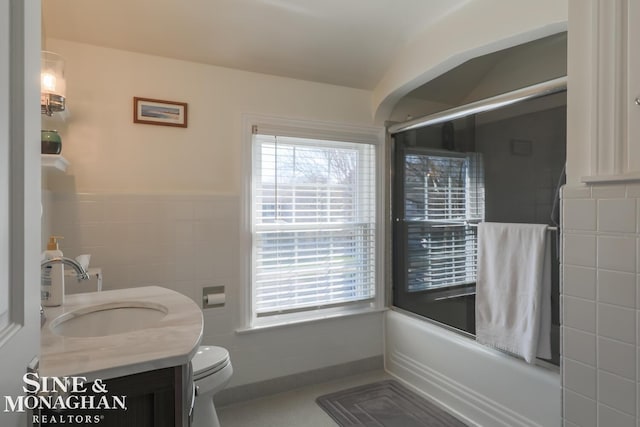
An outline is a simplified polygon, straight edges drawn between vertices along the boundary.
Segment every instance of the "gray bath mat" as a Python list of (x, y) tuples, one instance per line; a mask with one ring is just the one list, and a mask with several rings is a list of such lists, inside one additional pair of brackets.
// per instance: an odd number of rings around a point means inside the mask
[(326, 412), (342, 427), (350, 426), (401, 427), (462, 427), (467, 426), (450, 414), (393, 380), (386, 380), (333, 393), (318, 397), (315, 402)]

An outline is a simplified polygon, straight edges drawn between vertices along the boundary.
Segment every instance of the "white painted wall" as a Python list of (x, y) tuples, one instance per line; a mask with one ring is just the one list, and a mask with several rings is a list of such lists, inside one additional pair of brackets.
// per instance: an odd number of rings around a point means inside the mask
[[(511, 50), (508, 54), (495, 57), (494, 62), (489, 70), (480, 69), (463, 65), (464, 73), (459, 73), (456, 79), (464, 85), (463, 79), (477, 82), (461, 100), (453, 98), (450, 104), (425, 100), (408, 95), (399, 100), (393, 109), (389, 120), (400, 122), (410, 120), (408, 116), (416, 118), (504, 93), (563, 76), (567, 75), (567, 50), (566, 36), (553, 38), (530, 45), (521, 46)], [(449, 80), (448, 85), (457, 84)], [(484, 73), (476, 76), (472, 73)]]
[[(69, 120), (61, 129), (64, 156), (72, 163), (67, 175), (51, 176), (51, 232), (67, 237), (60, 246), (67, 256), (75, 256), (81, 253), (93, 253), (92, 266), (103, 268), (105, 289), (156, 284), (169, 287), (189, 296), (199, 303), (203, 286), (225, 285), (228, 303), (222, 308), (205, 310), (204, 343), (229, 347), (234, 367), (231, 387), (383, 355), (382, 313), (377, 313), (291, 326), (239, 335), (235, 331), (240, 325), (240, 287), (248, 285), (241, 282), (240, 269), (247, 260), (239, 251), (241, 182), (244, 173), (241, 159), (242, 113), (251, 113), (371, 126), (370, 92), (328, 85), (252, 73), (57, 40), (47, 40), (47, 48), (65, 56)], [(188, 129), (136, 124), (132, 122), (132, 99), (134, 95), (189, 103), (189, 125)]]
[(566, 29), (567, 13), (567, 0), (542, 0), (529, 2), (506, 0), (485, 0), (471, 2), (439, 21), (412, 40), (398, 55), (373, 93), (373, 107), (377, 121), (385, 120), (398, 100), (417, 87), (471, 58), (560, 32)]
[[(49, 39), (46, 48), (62, 55), (66, 61), (67, 96), (70, 113), (66, 128), (62, 128), (63, 154), (72, 163), (70, 174), (75, 182), (71, 184), (74, 190), (83, 192), (106, 191), (133, 192), (197, 192), (236, 193), (240, 190), (241, 166), (241, 114), (252, 113), (355, 124), (371, 125), (370, 92), (342, 87), (240, 71), (59, 40)], [(189, 106), (189, 125), (188, 129), (136, 124), (132, 120), (132, 101), (135, 96), (186, 102)]]
[(513, 53), (507, 56), (497, 63), (493, 67), (468, 95), (462, 104), (468, 103), (518, 89), (558, 77), (564, 77), (567, 73), (567, 58), (566, 39), (562, 38), (548, 41), (521, 49), (515, 49)]

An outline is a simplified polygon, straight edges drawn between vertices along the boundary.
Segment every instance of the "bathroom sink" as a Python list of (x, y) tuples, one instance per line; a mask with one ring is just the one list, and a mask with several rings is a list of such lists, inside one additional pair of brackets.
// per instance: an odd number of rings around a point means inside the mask
[(122, 303), (115, 302), (84, 307), (64, 314), (58, 317), (51, 322), (50, 328), (56, 335), (68, 337), (98, 337), (119, 334), (152, 327), (158, 324), (167, 315), (168, 309), (162, 305), (146, 302), (127, 301)]

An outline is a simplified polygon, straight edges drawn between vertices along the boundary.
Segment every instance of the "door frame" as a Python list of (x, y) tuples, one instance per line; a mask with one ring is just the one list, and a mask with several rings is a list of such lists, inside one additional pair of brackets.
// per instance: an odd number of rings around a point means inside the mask
[[(8, 25), (3, 31), (9, 44), (0, 48), (0, 55), (9, 73), (0, 73), (0, 78), (8, 94), (0, 99), (0, 103), (5, 103), (0, 110), (5, 126), (0, 131), (0, 149), (9, 154), (9, 178), (0, 192), (8, 202), (9, 252), (0, 254), (7, 260), (9, 272), (2, 280), (9, 280), (9, 325), (0, 331), (0, 397), (22, 395), (23, 377), (27, 365), (39, 354), (40, 340), (40, 325), (39, 316), (40, 294), (39, 260), (41, 248), (41, 181), (39, 132), (40, 128), (39, 86), (41, 32), (41, 1), (0, 0), (0, 6), (4, 12), (8, 11)], [(29, 423), (28, 414), (4, 412), (0, 410), (0, 424), (7, 427), (24, 426)]]

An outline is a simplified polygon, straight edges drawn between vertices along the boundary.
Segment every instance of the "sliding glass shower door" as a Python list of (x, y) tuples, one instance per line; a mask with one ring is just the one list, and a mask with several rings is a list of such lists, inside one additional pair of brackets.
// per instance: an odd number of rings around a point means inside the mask
[(558, 189), (561, 184), (566, 156), (566, 98), (563, 92), (489, 112), (479, 113), (394, 134), (392, 201), (393, 245), (393, 306), (414, 313), (471, 336), (475, 335), (475, 291), (477, 255), (477, 223), (485, 222), (549, 224), (555, 230), (549, 233), (552, 250), (552, 363), (559, 362), (559, 298), (558, 215)]
[(397, 197), (394, 221), (395, 250), (403, 255), (397, 258), (394, 282), (403, 284), (403, 288), (394, 292), (395, 302), (413, 311), (470, 333), (474, 333), (474, 320), (473, 297), (475, 290), (476, 269), (477, 223), (484, 218), (482, 167), (481, 156), (474, 153), (467, 154), (443, 150), (402, 146), (397, 152), (396, 163)]

